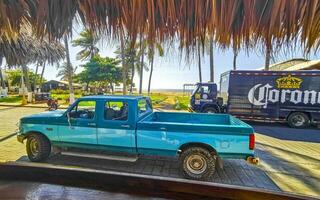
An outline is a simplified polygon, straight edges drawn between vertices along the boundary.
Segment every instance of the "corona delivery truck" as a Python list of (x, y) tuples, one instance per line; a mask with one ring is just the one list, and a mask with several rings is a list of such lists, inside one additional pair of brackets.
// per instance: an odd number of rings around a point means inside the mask
[(230, 71), (226, 72), (221, 75), (219, 93), (216, 84), (212, 83), (198, 83), (192, 94), (190, 101), (190, 110), (197, 112), (212, 113), (229, 113), (239, 118), (249, 120), (276, 121), (286, 121), (291, 127), (298, 128), (303, 128), (308, 126), (313, 123), (320, 123), (320, 71), (253, 71), (255, 70), (247, 71), (238, 70), (236, 71)]

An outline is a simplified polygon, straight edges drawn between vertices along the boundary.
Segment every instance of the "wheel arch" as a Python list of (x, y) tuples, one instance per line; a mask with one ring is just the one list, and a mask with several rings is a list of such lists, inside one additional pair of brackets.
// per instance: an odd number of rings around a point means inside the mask
[(193, 147), (201, 147), (207, 150), (211, 153), (213, 153), (218, 156), (218, 153), (215, 148), (208, 144), (200, 142), (189, 142), (191, 143), (186, 143), (180, 146), (178, 150), (179, 155), (180, 154), (187, 149)]
[(202, 112), (209, 107), (211, 107), (215, 109), (220, 113), (221, 113), (221, 110), (217, 103), (206, 103), (208, 104), (204, 104), (201, 109), (201, 113)]
[(296, 110), (297, 111), (293, 111), (289, 112), (287, 116), (286, 117), (286, 121), (288, 121), (290, 116), (295, 113), (302, 113), (306, 114), (309, 118), (309, 119), (311, 122), (313, 118), (311, 113), (309, 112), (304, 111), (300, 111)]
[(23, 140), (27, 139), (30, 135), (35, 134), (41, 135), (42, 136), (47, 139), (47, 140), (51, 145), (51, 143), (48, 137), (43, 133), (39, 131), (29, 131), (24, 134), (24, 139)]

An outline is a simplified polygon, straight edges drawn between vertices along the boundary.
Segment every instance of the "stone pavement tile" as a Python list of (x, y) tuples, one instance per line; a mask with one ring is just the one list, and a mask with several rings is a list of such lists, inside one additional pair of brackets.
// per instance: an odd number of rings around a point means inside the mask
[(316, 143), (295, 141), (290, 141), (282, 140), (258, 134), (257, 141), (259, 143), (258, 147), (262, 147), (257, 152), (261, 160), (259, 167), (266, 172), (269, 177), (283, 190), (289, 192), (299, 193), (307, 195), (313, 195), (320, 196), (320, 143)]
[(15, 107), (8, 107), (8, 108), (0, 110), (0, 138), (4, 137), (15, 132), (18, 129), (17, 124), (20, 118), (24, 116), (36, 113), (42, 112), (46, 109), (33, 108)]
[(4, 141), (0, 142), (0, 162), (10, 161), (14, 161), (17, 160), (23, 156), (27, 155), (26, 154), (25, 145), (18, 142), (15, 136)]

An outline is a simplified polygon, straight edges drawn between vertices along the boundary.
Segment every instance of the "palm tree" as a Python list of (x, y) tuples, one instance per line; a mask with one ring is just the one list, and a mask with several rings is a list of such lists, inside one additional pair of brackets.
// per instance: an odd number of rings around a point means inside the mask
[(214, 59), (213, 44), (213, 39), (214, 38), (210, 37), (209, 42), (209, 52), (210, 60), (209, 58), (210, 62), (210, 82), (214, 82)]
[(3, 75), (2, 70), (2, 63), (3, 57), (0, 53), (0, 89), (5, 89), (5, 84)]
[(148, 58), (150, 65), (150, 71), (148, 85), (148, 95), (150, 94), (151, 86), (152, 74), (153, 76), (154, 62), (155, 48), (155, 46), (158, 52), (160, 57), (161, 55), (161, 58), (164, 54), (164, 51), (160, 43), (156, 43), (155, 45), (149, 45), (148, 52)]
[(236, 62), (238, 54), (238, 50), (234, 48), (233, 49), (233, 70), (237, 70), (237, 66)]
[(140, 50), (141, 60), (140, 65), (139, 80), (140, 80), (139, 83), (139, 94), (142, 94), (142, 89), (143, 79), (144, 63), (144, 57), (146, 44), (145, 43), (143, 40), (143, 36), (141, 34), (140, 37), (140, 42), (139, 47), (140, 45)]
[(85, 30), (80, 33), (80, 37), (72, 41), (72, 46), (77, 47), (81, 47), (82, 49), (81, 51), (77, 53), (77, 59), (79, 60), (83, 60), (92, 59), (94, 56), (95, 55), (99, 53), (99, 48), (96, 47), (97, 44), (100, 38), (96, 36), (93, 32), (89, 30)]
[(266, 53), (265, 57), (266, 55), (265, 60), (265, 70), (268, 71), (269, 71), (270, 60), (271, 58), (272, 49), (271, 45), (268, 45), (267, 43), (266, 48)]
[(68, 62), (64, 62), (63, 64), (58, 66), (59, 72), (58, 70), (57, 77), (61, 77), (61, 80), (68, 81), (69, 81), (69, 75), (71, 74), (73, 78), (75, 74), (77, 68), (69, 67), (70, 66), (66, 63)]
[(127, 93), (127, 80), (128, 72), (128, 68), (125, 61), (125, 51), (124, 36), (122, 30), (120, 33), (120, 53), (121, 57), (122, 71), (122, 75), (123, 91), (123, 95), (126, 95)]
[(74, 72), (70, 59), (70, 54), (68, 44), (68, 39), (66, 34), (64, 37), (65, 52), (66, 56), (66, 61), (65, 70), (69, 86), (69, 91), (70, 95), (69, 96), (69, 101), (71, 105), (73, 103), (75, 99), (74, 98), (73, 78), (73, 72)]
[(64, 48), (60, 43), (56, 42), (50, 41), (46, 38), (39, 39), (35, 38), (32, 29), (29, 25), (24, 24), (21, 28), (19, 33), (16, 39), (8, 39), (4, 36), (0, 36), (0, 51), (3, 56), (6, 60), (7, 65), (10, 67), (21, 67), (26, 85), (29, 92), (31, 92), (31, 86), (28, 73), (28, 64), (35, 63), (35, 62), (42, 63), (46, 62), (51, 64), (59, 62), (60, 60), (64, 58)]
[(198, 53), (197, 51), (198, 55), (198, 65), (199, 79), (200, 84), (202, 81), (201, 64), (201, 50), (200, 43), (198, 43)]

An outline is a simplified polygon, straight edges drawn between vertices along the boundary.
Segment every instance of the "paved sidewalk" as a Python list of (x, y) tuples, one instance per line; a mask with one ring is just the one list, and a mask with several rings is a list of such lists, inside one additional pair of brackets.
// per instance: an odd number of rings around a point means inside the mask
[[(160, 157), (144, 157), (140, 158), (135, 162), (126, 162), (106, 160), (74, 157), (59, 155), (54, 155), (46, 163), (54, 165), (60, 165), (92, 169), (116, 171), (149, 175), (170, 177), (177, 178), (184, 178), (179, 170), (178, 159), (171, 159)], [(225, 160), (223, 170), (218, 169), (211, 180), (211, 182), (235, 185), (259, 188), (270, 190), (281, 191), (266, 174), (262, 170), (255, 166), (249, 164), (242, 160)], [(26, 156), (22, 156), (17, 162), (29, 162)]]
[[(303, 194), (316, 196), (320, 197), (320, 143), (316, 143), (295, 141), (282, 140), (263, 135), (257, 134), (257, 147), (256, 152), (261, 161), (259, 167), (284, 191), (301, 193)], [(319, 138), (320, 136), (320, 130), (319, 132)]]

